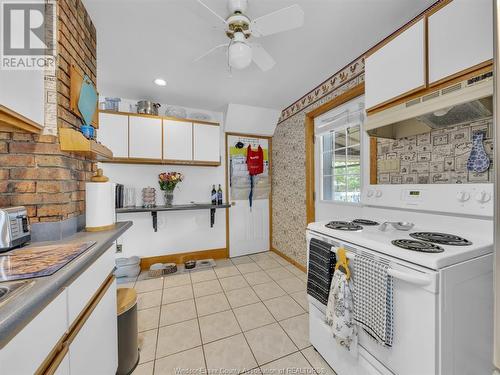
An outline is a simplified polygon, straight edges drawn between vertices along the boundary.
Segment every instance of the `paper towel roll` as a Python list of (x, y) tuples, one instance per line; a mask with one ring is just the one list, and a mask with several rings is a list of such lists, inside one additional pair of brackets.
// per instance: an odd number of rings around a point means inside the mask
[(86, 182), (86, 227), (87, 231), (95, 231), (108, 230), (113, 228), (116, 220), (115, 209), (115, 192), (116, 184), (109, 182)]

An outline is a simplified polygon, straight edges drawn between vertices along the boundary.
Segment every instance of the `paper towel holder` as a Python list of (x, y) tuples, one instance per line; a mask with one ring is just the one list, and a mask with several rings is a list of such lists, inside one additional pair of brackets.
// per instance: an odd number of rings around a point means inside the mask
[(115, 210), (115, 184), (110, 183), (108, 177), (104, 176), (101, 168), (98, 168), (95, 174), (86, 185), (86, 232), (94, 232), (110, 230), (115, 228), (116, 215)]

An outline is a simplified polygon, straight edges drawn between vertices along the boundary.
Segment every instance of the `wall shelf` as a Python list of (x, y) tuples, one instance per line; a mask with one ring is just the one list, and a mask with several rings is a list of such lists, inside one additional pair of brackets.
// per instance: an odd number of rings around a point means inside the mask
[(113, 158), (113, 153), (105, 146), (93, 140), (90, 140), (84, 137), (82, 133), (73, 129), (69, 128), (59, 128), (59, 134), (61, 151), (70, 152), (82, 153), (94, 156), (99, 159), (109, 159)]
[(117, 208), (116, 211), (117, 214), (126, 213), (134, 213), (151, 212), (152, 218), (152, 222), (154, 231), (157, 232), (157, 212), (180, 211), (199, 210), (203, 210), (207, 209), (210, 210), (210, 225), (212, 228), (215, 223), (215, 213), (216, 209), (230, 208), (233, 205), (228, 203), (220, 205), (204, 204), (198, 204), (194, 203), (192, 204), (179, 205), (165, 206), (158, 206), (150, 208), (138, 207)]
[(43, 128), (43, 126), (29, 119), (6, 107), (0, 104), (0, 131), (13, 132), (25, 132), (37, 134), (40, 134)]

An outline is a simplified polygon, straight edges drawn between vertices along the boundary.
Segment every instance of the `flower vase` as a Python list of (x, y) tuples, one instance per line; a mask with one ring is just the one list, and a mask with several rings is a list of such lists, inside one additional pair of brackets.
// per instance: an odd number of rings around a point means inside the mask
[(164, 194), (165, 204), (167, 206), (172, 206), (173, 204), (174, 194), (174, 190), (164, 190)]

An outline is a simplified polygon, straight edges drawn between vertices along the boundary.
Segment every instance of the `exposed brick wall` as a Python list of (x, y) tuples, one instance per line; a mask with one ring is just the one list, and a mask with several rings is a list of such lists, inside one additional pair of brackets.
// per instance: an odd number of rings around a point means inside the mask
[[(54, 136), (0, 132), (0, 207), (19, 205), (27, 206), (31, 222), (61, 221), (85, 213), (85, 181), (89, 180), (95, 167), (93, 159), (80, 155), (61, 152), (58, 138)], [(80, 127), (80, 121), (70, 110), (69, 101), (70, 85), (69, 68), (73, 63), (81, 73), (86, 73), (96, 84), (96, 30), (89, 16), (80, 0), (59, 0), (57, 12), (58, 16), (57, 101), (57, 117), (58, 127)]]

